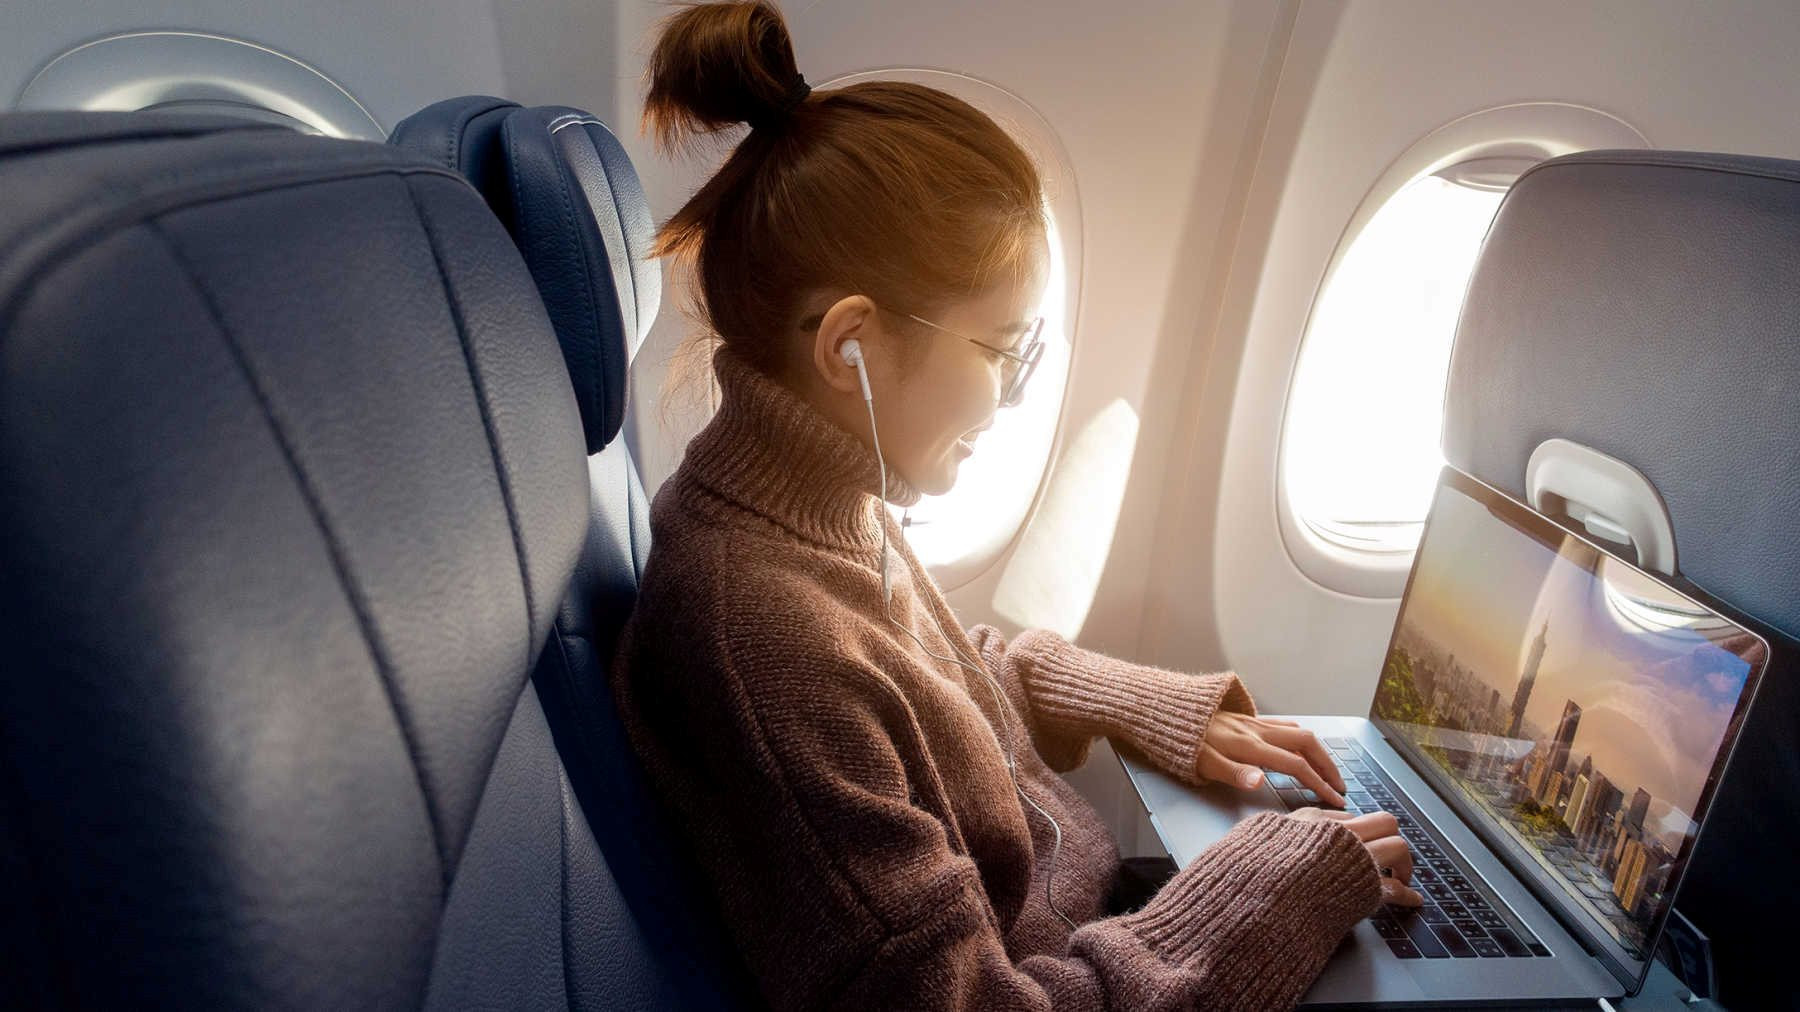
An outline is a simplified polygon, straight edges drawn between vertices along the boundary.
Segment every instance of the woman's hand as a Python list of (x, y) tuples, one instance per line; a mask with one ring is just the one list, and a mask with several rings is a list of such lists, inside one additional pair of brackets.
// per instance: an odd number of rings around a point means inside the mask
[(1381, 875), (1380, 887), (1383, 903), (1412, 907), (1422, 907), (1423, 897), (1409, 885), (1413, 871), (1413, 859), (1408, 844), (1400, 837), (1396, 817), (1386, 812), (1373, 812), (1355, 816), (1346, 813), (1307, 807), (1288, 813), (1287, 817), (1301, 821), (1338, 821), (1353, 832), (1364, 844)]
[(1198, 772), (1208, 779), (1252, 789), (1263, 783), (1263, 767), (1291, 775), (1333, 807), (1344, 807), (1344, 782), (1327, 749), (1313, 732), (1301, 728), (1293, 722), (1226, 711), (1213, 714), (1202, 743)]

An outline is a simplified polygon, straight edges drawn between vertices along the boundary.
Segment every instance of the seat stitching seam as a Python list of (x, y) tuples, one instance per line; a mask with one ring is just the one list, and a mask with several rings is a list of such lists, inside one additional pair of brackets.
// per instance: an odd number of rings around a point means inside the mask
[[(593, 281), (587, 256), (576, 236), (569, 234), (568, 238), (574, 240), (574, 253), (583, 267), (582, 297), (587, 309), (587, 331), (595, 331), (598, 313), (593, 303)], [(506, 147), (516, 211), (522, 218), (524, 205), (516, 147), (509, 139)], [(564, 220), (575, 220), (575, 209), (569, 198), (566, 182), (563, 178), (563, 159), (554, 150), (552, 160), (556, 166), (559, 185), (557, 191), (564, 213)], [(594, 399), (591, 393), (577, 388), (575, 392), (579, 403), (592, 407)], [(585, 447), (587, 421), (584, 413), (583, 422)], [(510, 116), (505, 127), (510, 128), (512, 124)], [(585, 384), (591, 388), (596, 384), (590, 382)], [(558, 337), (560, 344), (561, 334), (559, 330)]]
[[(599, 322), (599, 312), (594, 300), (594, 282), (590, 257), (576, 230), (567, 230), (566, 234), (583, 269), (583, 300), (587, 308), (587, 331), (597, 334)], [(552, 151), (557, 183), (557, 193), (563, 208), (565, 221), (579, 221), (578, 210), (573, 200), (568, 165), (560, 151)], [(586, 399), (599, 407), (603, 418), (607, 406), (603, 400), (605, 392), (604, 384), (589, 383), (593, 395)], [(598, 367), (604, 370), (604, 362), (599, 362)], [(587, 204), (584, 194), (582, 204)], [(600, 350), (596, 340), (596, 351)]]
[(402, 702), (392, 662), (380, 644), (375, 624), (360, 587), (353, 581), (344, 549), (325, 514), (324, 506), (284, 427), (278, 421), (267, 392), (241, 344), (227, 324), (222, 311), (185, 252), (155, 217), (143, 221), (148, 231), (160, 240), (184, 274), (204, 307), (250, 391), (325, 544), (335, 574), (349, 604), (384, 689), (419, 787), (440, 865), (440, 885), (447, 888), (449, 878), (440, 813), (425, 778), (416, 731)]
[(482, 374), (476, 363), (468, 335), (460, 298), (451, 285), (444, 267), (437, 235), (424, 213), (416, 192), (409, 179), (406, 188), (417, 218), (425, 235), (451, 314), (475, 396), (497, 481), (500, 488), (519, 569), (520, 584), (526, 611), (527, 639), (522, 670), (529, 671), (532, 665), (535, 640), (535, 608), (528, 570), (528, 562), (514, 498), (511, 476), (502, 458)]

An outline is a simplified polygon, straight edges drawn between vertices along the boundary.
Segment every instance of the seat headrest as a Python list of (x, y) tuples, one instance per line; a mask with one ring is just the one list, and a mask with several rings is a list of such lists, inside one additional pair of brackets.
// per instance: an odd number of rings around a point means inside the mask
[(477, 186), (512, 235), (531, 270), (559, 338), (581, 410), (589, 453), (597, 452), (616, 436), (624, 419), (629, 364), (654, 321), (661, 299), (661, 267), (647, 256), (656, 231), (640, 181), (620, 142), (599, 119), (578, 109), (555, 106), (527, 108), (493, 97), (473, 96), (437, 102), (397, 125), (390, 141), (464, 174)]
[(1443, 438), (1445, 456), (1456, 466), (1523, 499), (1526, 464), (1534, 448), (1551, 437), (1571, 439), (1632, 464), (1652, 481), (1670, 510), (1683, 575), (1763, 620), (1800, 635), (1800, 410), (1800, 285), (1794, 284), (1794, 265), (1800, 262), (1800, 163), (1766, 158), (1667, 151), (1594, 151), (1548, 160), (1525, 173), (1505, 196), (1487, 235), (1465, 297), (1449, 372)]
[(0, 770), (10, 786), (0, 804), (0, 869), (39, 922), (60, 1004), (128, 1008), (172, 994), (197, 1005), (418, 1006), (440, 952), (437, 926), (459, 876), (499, 747), (565, 591), (586, 531), (588, 491), (577, 416), (547, 319), (515, 247), (464, 178), (391, 147), (159, 114), (42, 113), (0, 116), (0, 422), (0, 667)]

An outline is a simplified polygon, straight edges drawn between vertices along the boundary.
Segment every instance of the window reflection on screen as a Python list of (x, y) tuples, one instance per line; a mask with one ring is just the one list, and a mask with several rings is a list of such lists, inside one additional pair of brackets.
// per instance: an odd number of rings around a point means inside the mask
[(1761, 664), (1762, 641), (1571, 536), (1546, 544), (1507, 524), (1485, 505), (1446, 484), (1440, 493), (1380, 681), (1373, 712), (1443, 771), (1471, 810), (1546, 874), (1601, 926), (1628, 959), (1643, 960), (1646, 934), (1660, 914), (1695, 825), (1693, 819), (1753, 667)]

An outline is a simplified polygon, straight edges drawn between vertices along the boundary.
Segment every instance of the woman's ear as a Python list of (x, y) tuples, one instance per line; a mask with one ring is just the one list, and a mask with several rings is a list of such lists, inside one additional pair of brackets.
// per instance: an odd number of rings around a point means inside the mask
[(875, 303), (865, 295), (851, 295), (840, 299), (827, 309), (815, 334), (812, 351), (813, 364), (820, 377), (830, 388), (860, 396), (860, 385), (855, 368), (846, 361), (842, 353), (844, 342), (855, 338), (866, 352), (874, 342), (870, 338), (880, 330)]

